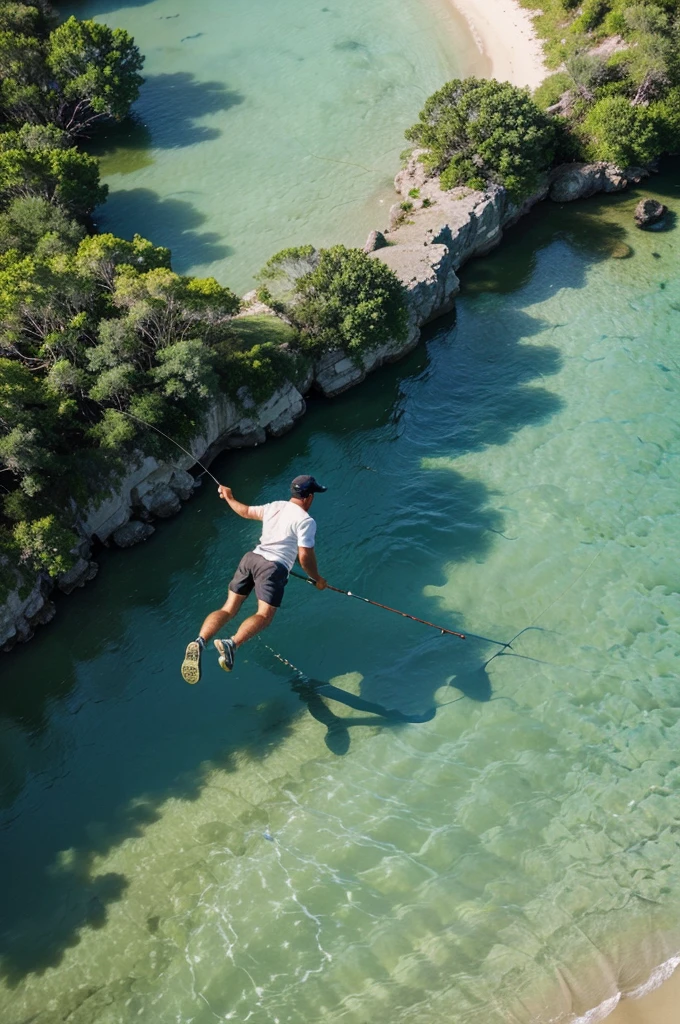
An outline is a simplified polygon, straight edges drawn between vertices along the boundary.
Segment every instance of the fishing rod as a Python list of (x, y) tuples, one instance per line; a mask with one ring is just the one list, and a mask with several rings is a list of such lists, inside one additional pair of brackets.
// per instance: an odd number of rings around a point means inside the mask
[(211, 477), (218, 486), (221, 486), (220, 481), (211, 473), (209, 469), (198, 460), (195, 455), (182, 446), (182, 445), (159, 428), (135, 415), (126, 410), (118, 410), (123, 414), (154, 430), (174, 444), (194, 461), (198, 465), (202, 468), (207, 475)]
[[(440, 633), (454, 636), (462, 640), (473, 638), (494, 644), (504, 648), (510, 648), (512, 644), (471, 633), (461, 633), (438, 625), (418, 617), (367, 598), (350, 591), (341, 589), (327, 584), (327, 588), (338, 593), (348, 596), (433, 628), (437, 629)], [(315, 586), (315, 580), (291, 570), (290, 575)]]

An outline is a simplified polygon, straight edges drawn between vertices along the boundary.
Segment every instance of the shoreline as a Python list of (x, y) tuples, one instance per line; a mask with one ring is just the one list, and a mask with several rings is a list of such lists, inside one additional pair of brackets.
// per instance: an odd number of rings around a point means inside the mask
[(606, 1000), (583, 1016), (576, 1019), (572, 1024), (597, 1024), (601, 1021), (606, 1021), (610, 1024), (676, 1024), (680, 1002), (680, 972), (677, 968), (680, 964), (680, 957), (674, 956), (654, 970), (647, 982), (629, 994), (622, 994)]
[(536, 88), (550, 72), (544, 62), (542, 45), (534, 27), (531, 14), (514, 0), (451, 0), (452, 5), (465, 20), (478, 50), (490, 63), (490, 77), (522, 87)]

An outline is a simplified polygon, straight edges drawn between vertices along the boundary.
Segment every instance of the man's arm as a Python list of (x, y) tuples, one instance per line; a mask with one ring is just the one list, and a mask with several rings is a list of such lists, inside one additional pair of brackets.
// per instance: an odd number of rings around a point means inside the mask
[(323, 590), (327, 587), (327, 582), (319, 573), (316, 560), (315, 549), (313, 548), (298, 547), (298, 559), (301, 566), (304, 571), (310, 578), (314, 580), (317, 589)]
[(219, 485), (218, 490), (219, 496), (229, 504), (233, 511), (243, 518), (248, 519), (261, 519), (261, 516), (253, 512), (250, 506), (236, 500), (233, 495), (231, 488), (224, 485)]

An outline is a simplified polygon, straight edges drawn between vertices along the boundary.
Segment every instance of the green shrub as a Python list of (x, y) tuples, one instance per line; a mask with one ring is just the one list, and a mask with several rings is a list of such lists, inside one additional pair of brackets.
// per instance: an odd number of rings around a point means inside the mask
[(338, 245), (319, 253), (318, 265), (309, 273), (297, 280), (295, 300), (289, 313), (301, 331), (303, 346), (315, 353), (338, 347), (358, 359), (365, 352), (391, 339), (402, 340), (406, 336), (408, 316), (404, 289), (395, 275), (380, 259), (373, 258), (359, 250)]
[(533, 99), (541, 109), (546, 109), (559, 101), (564, 93), (572, 87), (573, 83), (571, 77), (564, 71), (560, 71), (548, 76), (533, 93)]
[(576, 19), (572, 26), (572, 31), (581, 32), (589, 32), (600, 25), (608, 12), (609, 6), (608, 0), (584, 0), (580, 17)]
[(24, 521), (17, 524), (13, 531), (14, 539), (19, 550), (21, 560), (29, 564), (35, 570), (44, 569), (50, 576), (55, 577), (71, 568), (75, 563), (76, 559), (71, 550), (78, 544), (78, 536), (60, 524), (54, 516), (47, 516), (31, 522)]
[(676, 86), (668, 92), (664, 99), (650, 106), (650, 112), (657, 120), (660, 132), (662, 149), (667, 152), (676, 153), (680, 150), (680, 86)]
[(590, 109), (581, 126), (588, 154), (592, 159), (612, 162), (621, 167), (647, 163), (661, 152), (663, 127), (655, 111), (649, 108), (632, 106), (624, 97), (615, 96), (601, 99)]
[(428, 150), (426, 161), (432, 170), (440, 173), (443, 187), (449, 189), (459, 184), (479, 189), (487, 184), (502, 184), (514, 199), (530, 194), (536, 186), (543, 172), (550, 166), (555, 148), (555, 125), (530, 96), (528, 90), (492, 80), (469, 79), (453, 80), (429, 98), (419, 116), (419, 121), (406, 131), (407, 138)]

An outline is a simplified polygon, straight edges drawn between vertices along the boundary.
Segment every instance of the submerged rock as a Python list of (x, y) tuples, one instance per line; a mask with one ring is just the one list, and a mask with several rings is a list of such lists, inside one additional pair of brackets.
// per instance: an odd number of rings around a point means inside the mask
[(667, 212), (667, 207), (659, 201), (652, 198), (647, 198), (639, 201), (635, 208), (634, 217), (636, 224), (639, 228), (644, 228), (657, 223), (664, 217)]
[(625, 259), (631, 257), (633, 254), (633, 249), (626, 242), (618, 241), (613, 244), (610, 253), (610, 257), (617, 259)]

